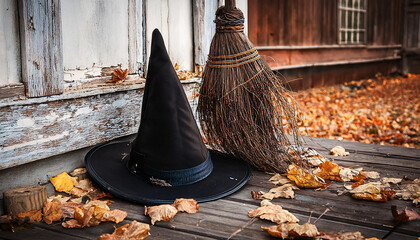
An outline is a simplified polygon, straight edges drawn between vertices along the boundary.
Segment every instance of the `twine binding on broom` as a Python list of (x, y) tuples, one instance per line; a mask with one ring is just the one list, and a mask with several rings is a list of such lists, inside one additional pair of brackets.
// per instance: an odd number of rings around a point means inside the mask
[[(291, 148), (292, 141), (296, 146), (301, 146), (301, 139), (298, 128), (297, 106), (277, 75), (273, 73), (243, 32), (244, 17), (242, 12), (237, 8), (231, 9), (220, 7), (216, 13), (216, 32), (213, 38), (207, 63), (204, 70), (203, 77), (197, 109), (202, 131), (211, 147), (220, 151), (230, 153), (244, 160), (259, 170), (283, 172), (289, 164), (294, 163), (306, 168), (306, 164), (296, 152), (296, 147)], [(287, 136), (286, 131), (292, 135), (292, 140)]]

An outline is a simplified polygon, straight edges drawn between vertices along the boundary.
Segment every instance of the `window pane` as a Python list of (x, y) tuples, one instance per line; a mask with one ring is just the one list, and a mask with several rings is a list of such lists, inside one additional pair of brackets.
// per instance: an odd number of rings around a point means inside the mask
[(360, 0), (360, 7), (361, 9), (365, 9), (365, 4), (364, 0)]
[(353, 42), (355, 43), (359, 42), (357, 40), (357, 32), (353, 32)]
[(350, 29), (351, 29), (353, 25), (352, 22), (352, 13), (351, 11), (347, 11), (347, 25), (346, 27)]
[(360, 15), (359, 25), (359, 29), (364, 29), (365, 27), (365, 22), (364, 15), (366, 14), (361, 12)]
[(348, 7), (352, 7), (353, 5), (353, 0), (348, 0)]
[(343, 30), (340, 34), (340, 42), (345, 42), (345, 33)]
[(352, 36), (352, 32), (347, 32), (347, 38), (346, 40), (349, 44), (351, 42)]
[(354, 0), (354, 8), (358, 9), (359, 7), (359, 0)]
[(364, 32), (360, 32), (359, 35), (359, 41), (361, 42), (365, 42), (365, 34), (364, 36), (365, 33)]
[(346, 0), (340, 0), (340, 6), (345, 7), (346, 5)]
[(341, 20), (340, 27), (342, 28), (346, 28), (345, 21), (346, 21), (345, 14), (346, 11), (344, 10), (340, 10)]
[(359, 14), (358, 12), (354, 12), (353, 15), (354, 15), (353, 22), (353, 29), (357, 29), (359, 27), (358, 24), (359, 18), (358, 20)]

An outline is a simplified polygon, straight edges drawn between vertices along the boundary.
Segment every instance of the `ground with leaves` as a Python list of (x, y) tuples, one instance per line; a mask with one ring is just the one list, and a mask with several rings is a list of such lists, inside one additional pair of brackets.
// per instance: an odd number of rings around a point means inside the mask
[(413, 75), (409, 74), (404, 76), (384, 77), (379, 75), (374, 79), (354, 81), (341, 85), (323, 88), (316, 88), (297, 92), (294, 96), (303, 111), (304, 118), (301, 124), (302, 134), (317, 137), (342, 140), (346, 140), (385, 145), (392, 145), (415, 148), (420, 148), (420, 75)]

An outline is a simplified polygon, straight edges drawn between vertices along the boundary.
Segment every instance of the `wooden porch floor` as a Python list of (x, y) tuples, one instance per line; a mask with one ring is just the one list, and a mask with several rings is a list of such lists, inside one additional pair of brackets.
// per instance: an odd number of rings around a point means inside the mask
[[(334, 182), (325, 191), (317, 191), (308, 189), (295, 192), (295, 199), (275, 199), (271, 202), (280, 205), (294, 214), (300, 219), (301, 223), (306, 223), (312, 210), (312, 222), (328, 208), (330, 210), (315, 223), (320, 232), (360, 231), (366, 237), (372, 237), (383, 238), (395, 225), (391, 211), (391, 205), (397, 205), (400, 211), (405, 207), (419, 211), (412, 202), (394, 199), (385, 203), (372, 202), (353, 199), (348, 193), (340, 196), (337, 195), (337, 189), (343, 189), (343, 184)], [(199, 212), (195, 214), (180, 213), (168, 222), (157, 222), (151, 229), (149, 239), (226, 239), (232, 234), (243, 227), (250, 219), (247, 215), (248, 211), (257, 208), (261, 200), (255, 200), (251, 198), (250, 190), (259, 191), (267, 191), (274, 186), (267, 181), (271, 175), (253, 170), (253, 175), (248, 183), (240, 190), (234, 194), (219, 200), (200, 204)], [(332, 157), (340, 166), (349, 167), (363, 167), (364, 171), (378, 171), (382, 177), (390, 177), (401, 178), (405, 176), (411, 179), (420, 178), (420, 149), (411, 149), (388, 146), (371, 145), (352, 142), (339, 142), (334, 140), (318, 139), (308, 140), (308, 145), (317, 150), (326, 157)], [(64, 229), (59, 222), (49, 225), (42, 223), (35, 223), (33, 229), (23, 230), (13, 233), (0, 231), (0, 239), (95, 239), (103, 233), (112, 233), (116, 224), (107, 222), (94, 227), (79, 229)], [(127, 211), (128, 217), (119, 226), (135, 220), (150, 224), (149, 216), (144, 216), (144, 206), (115, 198), (111, 208)], [(261, 226), (270, 226), (275, 224), (270, 222), (258, 219), (235, 235), (232, 239), (271, 239), (267, 232), (261, 231)], [(402, 224), (386, 239), (417, 239), (420, 235), (420, 219), (415, 221)], [(337, 145), (341, 145), (350, 152), (350, 156), (344, 157), (333, 157), (328, 155), (328, 150)]]

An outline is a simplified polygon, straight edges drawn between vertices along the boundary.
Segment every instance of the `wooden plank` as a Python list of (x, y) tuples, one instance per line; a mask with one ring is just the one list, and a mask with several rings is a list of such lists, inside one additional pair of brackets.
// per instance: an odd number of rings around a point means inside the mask
[[(105, 94), (103, 89), (100, 88), (88, 94), (80, 96), (80, 93), (60, 98), (58, 97), (51, 100), (45, 99), (39, 102), (33, 101), (23, 101), (24, 104), (10, 104), (0, 108), (0, 170), (78, 149), (91, 146), (120, 137), (136, 133), (138, 128), (143, 90), (137, 89), (125, 91), (116, 91)], [(188, 97), (193, 101), (196, 82), (184, 85)]]
[(61, 0), (37, 0), (31, 1), (19, 0), (20, 33), (22, 62), (22, 77), (26, 87), (26, 92), (29, 97), (37, 97), (58, 94), (63, 92), (63, 55), (62, 44), (61, 21)]
[(0, 87), (0, 99), (12, 98), (15, 97), (24, 97), (25, 95), (25, 89), (23, 84), (20, 84), (16, 85), (11, 85)]
[(14, 232), (0, 230), (0, 239), (16, 240), (27, 239), (37, 240), (54, 239), (78, 240), (83, 239), (90, 239), (80, 236), (74, 236), (62, 233), (59, 232), (61, 231), (55, 230), (56, 231), (48, 230), (44, 229), (37, 226), (33, 227), (35, 228), (29, 229), (25, 229)]
[(128, 68), (130, 73), (141, 73), (143, 66), (142, 67), (143, 59), (143, 47), (145, 39), (145, 35), (143, 38), (143, 0), (128, 0), (128, 61)]
[(217, 9), (217, 1), (194, 0), (192, 4), (193, 4), (193, 11), (194, 49), (194, 65), (205, 66), (209, 52), (210, 46), (213, 36), (215, 33), (215, 24), (213, 21), (215, 17), (215, 13)]
[[(17, 1), (13, 0), (4, 0), (0, 2), (0, 34), (0, 56), (0, 86), (10, 85), (14, 85), (18, 84), (22, 82), (21, 77), (21, 66), (20, 47), (19, 32), (18, 9)], [(0, 95), (1, 98), (1, 92)]]

